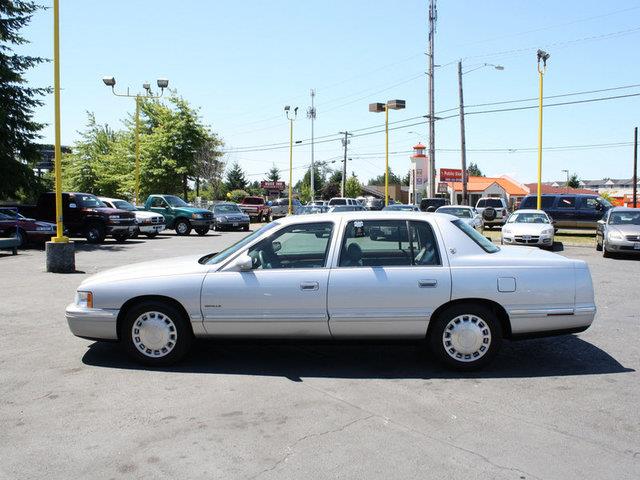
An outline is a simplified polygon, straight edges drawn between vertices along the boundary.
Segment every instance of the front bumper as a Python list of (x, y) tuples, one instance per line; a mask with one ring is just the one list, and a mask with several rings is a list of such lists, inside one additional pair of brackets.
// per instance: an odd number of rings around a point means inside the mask
[(242, 227), (249, 226), (250, 222), (249, 218), (244, 220), (236, 220), (216, 221), (215, 223), (216, 227), (220, 228), (238, 228)]
[(606, 244), (606, 250), (610, 252), (615, 252), (631, 254), (640, 254), (640, 242), (633, 241), (629, 241), (625, 239), (617, 240), (607, 239)]
[(162, 231), (166, 228), (164, 224), (139, 224), (138, 227), (140, 233), (145, 234), (154, 233), (158, 233)]
[(205, 227), (209, 227), (214, 223), (213, 219), (198, 219), (191, 218), (189, 221), (192, 227), (196, 228)]
[(507, 235), (503, 234), (502, 238), (504, 245), (523, 245), (527, 246), (550, 247), (553, 245), (554, 241), (553, 235), (549, 235), (535, 236), (531, 235), (526, 238), (528, 236), (516, 235)]
[(120, 225), (109, 224), (107, 227), (107, 235), (111, 235), (128, 234), (129, 236), (133, 235), (138, 227), (134, 224), (128, 225)]
[(65, 316), (71, 331), (75, 336), (91, 339), (102, 340), (117, 340), (117, 319), (119, 310), (111, 309), (83, 308), (73, 303), (68, 305), (65, 312)]

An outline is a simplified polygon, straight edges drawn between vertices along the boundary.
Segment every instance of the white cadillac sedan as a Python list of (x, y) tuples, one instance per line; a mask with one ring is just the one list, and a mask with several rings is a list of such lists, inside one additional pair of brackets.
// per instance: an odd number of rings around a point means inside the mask
[(542, 210), (528, 209), (522, 209), (514, 212), (509, 216), (502, 228), (501, 237), (501, 243), (505, 244), (537, 246), (543, 248), (552, 248), (554, 241), (554, 227), (552, 222), (548, 215)]
[(135, 264), (102, 272), (83, 281), (65, 313), (72, 333), (87, 339), (119, 341), (136, 360), (149, 365), (166, 365), (177, 361), (189, 350), (193, 337), (275, 337), (333, 339), (421, 339), (448, 366), (465, 370), (481, 367), (495, 356), (502, 339), (584, 332), (592, 322), (596, 311), (591, 277), (586, 263), (539, 250), (510, 247), (499, 248), (457, 217), (441, 214), (425, 215), (421, 212), (350, 212), (288, 217), (268, 224), (222, 252)]

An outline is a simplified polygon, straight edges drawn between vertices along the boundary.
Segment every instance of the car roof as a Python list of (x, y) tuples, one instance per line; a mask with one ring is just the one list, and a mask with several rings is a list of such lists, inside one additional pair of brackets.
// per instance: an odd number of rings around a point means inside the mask
[(639, 212), (640, 210), (640, 208), (626, 207), (618, 206), (610, 209), (610, 211), (622, 211)]
[(436, 218), (453, 220), (457, 220), (457, 217), (447, 214), (429, 213), (413, 211), (392, 210), (384, 211), (368, 211), (363, 211), (333, 212), (316, 214), (307, 218), (304, 216), (295, 216), (285, 217), (276, 221), (278, 224), (285, 225), (296, 223), (300, 223), (330, 221), (335, 221), (338, 219), (343, 219), (347, 221), (356, 220), (411, 220), (431, 218)]
[(444, 205), (437, 208), (439, 209), (437, 210), (444, 209), (459, 208), (474, 209), (474, 207), (473, 206), (461, 205)]
[(512, 213), (532, 213), (545, 214), (546, 216), (546, 212), (542, 210), (534, 209), (519, 209)]
[(108, 197), (98, 196), (98, 199), (107, 201), (111, 202), (118, 201), (126, 201), (122, 199)]

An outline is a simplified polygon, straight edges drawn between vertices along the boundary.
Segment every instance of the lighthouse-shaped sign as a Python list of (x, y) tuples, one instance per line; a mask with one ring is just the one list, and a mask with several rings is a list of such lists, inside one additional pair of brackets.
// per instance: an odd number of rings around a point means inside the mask
[(425, 194), (428, 183), (428, 172), (427, 157), (425, 153), (426, 147), (420, 143), (419, 143), (413, 147), (415, 153), (410, 157), (411, 161), (410, 179), (409, 192), (409, 203), (419, 205), (421, 200)]

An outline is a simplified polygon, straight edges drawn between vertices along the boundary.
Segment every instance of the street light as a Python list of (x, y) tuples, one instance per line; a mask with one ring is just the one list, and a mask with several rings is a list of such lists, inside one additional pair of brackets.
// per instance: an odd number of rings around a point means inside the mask
[(467, 186), (468, 182), (468, 178), (466, 162), (466, 148), (465, 125), (465, 120), (463, 94), (463, 89), (462, 76), (469, 73), (484, 67), (492, 67), (496, 70), (502, 71), (505, 68), (501, 65), (497, 65), (485, 63), (465, 72), (462, 71), (462, 59), (458, 63), (459, 96), (459, 111), (461, 134), (461, 156), (462, 178), (462, 205), (468, 205), (468, 190)]
[(561, 171), (566, 173), (566, 186), (568, 189), (569, 185), (569, 170), (567, 169), (562, 169)]
[(387, 103), (373, 103), (369, 104), (369, 111), (377, 113), (385, 112), (385, 206), (387, 206), (389, 197), (388, 188), (388, 175), (389, 169), (388, 162), (389, 152), (388, 113), (389, 109), (396, 110), (404, 109), (406, 106), (405, 100), (399, 100), (388, 100)]
[(542, 133), (543, 111), (543, 76), (546, 71), (546, 63), (550, 56), (551, 55), (542, 50), (537, 50), (537, 67), (539, 75), (539, 124), (538, 147), (538, 164), (537, 195), (537, 209), (541, 210), (541, 192), (542, 182), (541, 178), (542, 174)]
[[(103, 77), (102, 81), (106, 86), (111, 88), (114, 95), (120, 97), (135, 98), (136, 105), (135, 116), (135, 191), (134, 204), (138, 204), (139, 198), (140, 170), (140, 136), (139, 132), (140, 128), (139, 124), (140, 108), (140, 102), (142, 95), (138, 94), (130, 95), (128, 87), (126, 95), (115, 92), (116, 79), (112, 76), (110, 77)], [(144, 98), (157, 99), (163, 96), (164, 89), (168, 87), (169, 81), (166, 79), (158, 79), (156, 83), (158, 87), (161, 90), (160, 95), (152, 95), (150, 83), (143, 83), (143, 88), (146, 92)]]
[(295, 107), (292, 116), (290, 116), (290, 112), (291, 108), (288, 104), (284, 108), (286, 116), (289, 121), (290, 125), (290, 131), (289, 166), (289, 175), (288, 198), (288, 214), (291, 215), (292, 213), (292, 176), (293, 140), (293, 123), (297, 117), (298, 107)]

